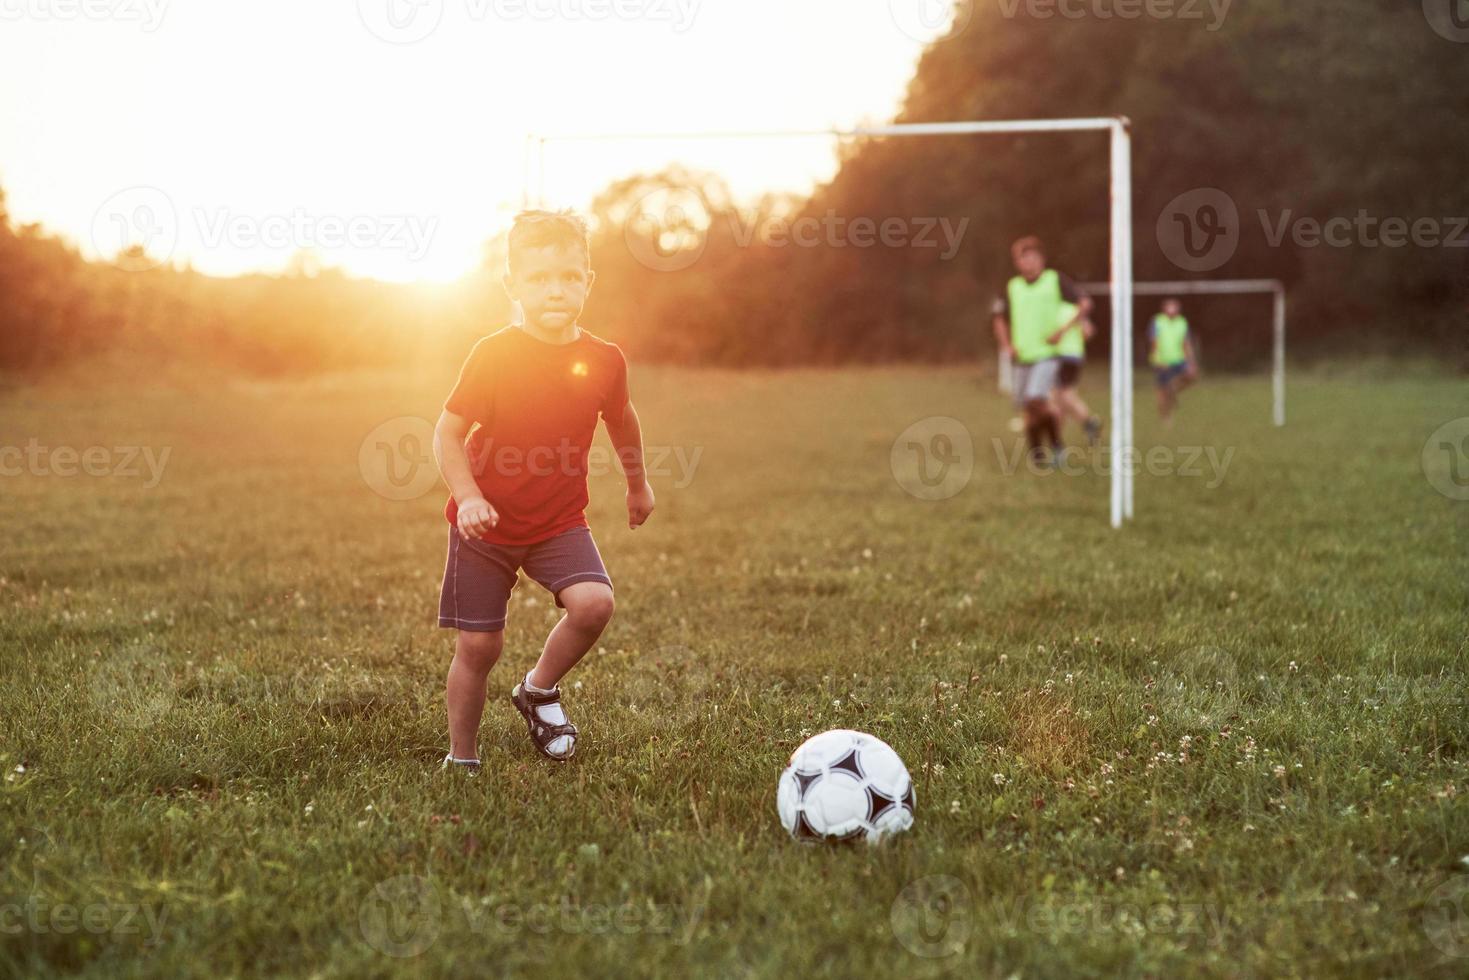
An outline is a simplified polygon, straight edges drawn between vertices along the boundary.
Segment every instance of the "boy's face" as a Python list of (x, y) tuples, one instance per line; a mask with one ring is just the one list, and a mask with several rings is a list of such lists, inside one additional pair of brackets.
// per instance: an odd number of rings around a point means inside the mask
[(520, 303), (528, 323), (546, 330), (562, 330), (574, 324), (581, 313), (594, 278), (583, 252), (577, 248), (548, 246), (539, 248), (525, 248), (517, 252), (513, 272), (508, 272), (503, 281), (508, 294)]
[(1164, 303), (1163, 309), (1165, 314), (1170, 317), (1177, 317), (1181, 311), (1181, 304), (1177, 301), (1171, 300)]
[(1014, 258), (1014, 262), (1017, 272), (1028, 280), (1033, 280), (1044, 271), (1046, 262), (1045, 257), (1042, 253), (1034, 249), (1026, 249)]

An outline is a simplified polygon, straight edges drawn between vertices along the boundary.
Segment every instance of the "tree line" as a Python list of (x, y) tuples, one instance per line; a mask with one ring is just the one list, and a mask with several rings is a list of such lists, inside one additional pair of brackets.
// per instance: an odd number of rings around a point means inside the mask
[[(1213, 22), (1180, 16), (1190, 5), (1144, 7), (1175, 16), (1103, 17), (1102, 6), (1002, 0), (976, 0), (950, 34), (927, 47), (896, 122), (1124, 115), (1133, 123), (1135, 272), (1137, 279), (1280, 278), (1290, 290), (1292, 351), (1297, 354), (1433, 353), (1464, 366), (1469, 198), (1469, 88), (1463, 84), (1468, 47), (1437, 32), (1419, 3), (1361, 0), (1348, 11), (1326, 0), (1223, 5)], [(593, 259), (599, 275), (584, 322), (644, 360), (738, 366), (989, 359), (989, 308), (1008, 274), (1008, 244), (1026, 233), (1046, 240), (1054, 264), (1084, 281), (1108, 275), (1108, 159), (1105, 133), (852, 140), (843, 145), (836, 176), (806, 197), (779, 195), (738, 203), (716, 176), (680, 168), (616, 179), (593, 202)], [(235, 370), (267, 375), (389, 365), (428, 352), (455, 360), (479, 336), (512, 315), (500, 285), (504, 239), (488, 242), (484, 268), (451, 287), (408, 286), (361, 280), (330, 269), (222, 279), (124, 254), (98, 263), (40, 228), (12, 223), (0, 191), (0, 369), (30, 374), (107, 349), (156, 358), (211, 360)], [(1268, 299), (1225, 297), (1188, 300), (1208, 360), (1217, 366), (1258, 362), (1268, 356)], [(1226, 234), (1222, 256), (1205, 270), (1167, 234), (1171, 221), (1202, 242)], [(1172, 212), (1203, 194), (1212, 210)], [(1140, 335), (1151, 306), (1142, 300), (1135, 326)]]

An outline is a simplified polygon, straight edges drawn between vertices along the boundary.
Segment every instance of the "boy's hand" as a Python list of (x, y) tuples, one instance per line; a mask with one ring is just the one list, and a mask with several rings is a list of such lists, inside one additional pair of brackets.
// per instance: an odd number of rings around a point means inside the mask
[(654, 493), (650, 485), (645, 480), (636, 486), (629, 486), (627, 493), (627, 503), (630, 529), (634, 529), (644, 523), (652, 513), (655, 505)]
[(471, 497), (459, 504), (457, 512), (457, 525), (462, 538), (466, 540), (473, 538), (477, 539), (497, 525), (499, 517), (494, 508), (482, 497)]

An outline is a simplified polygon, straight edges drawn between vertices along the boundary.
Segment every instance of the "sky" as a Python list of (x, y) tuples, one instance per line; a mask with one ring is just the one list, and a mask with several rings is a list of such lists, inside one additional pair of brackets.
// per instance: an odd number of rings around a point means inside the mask
[[(838, 128), (889, 120), (898, 109), (924, 44), (944, 31), (954, 11), (941, 0), (15, 0), (0, 2), (0, 181), (15, 223), (39, 222), (92, 256), (112, 257), (123, 245), (144, 243), (151, 258), (219, 275), (281, 270), (303, 249), (352, 274), (402, 281), (453, 279), (479, 263), (483, 242), (509, 224), (525, 186), (527, 133), (546, 133)], [(610, 180), (677, 161), (721, 173), (742, 200), (768, 189), (804, 192), (836, 169), (833, 139), (549, 143), (545, 163), (547, 204), (582, 207)]]

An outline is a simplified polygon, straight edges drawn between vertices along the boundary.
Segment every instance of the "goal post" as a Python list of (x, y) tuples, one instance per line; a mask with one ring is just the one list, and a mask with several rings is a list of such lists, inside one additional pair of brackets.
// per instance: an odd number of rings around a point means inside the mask
[[(1285, 426), (1286, 373), (1285, 356), (1286, 330), (1286, 294), (1283, 282), (1272, 279), (1236, 279), (1231, 280), (1156, 281), (1133, 282), (1132, 293), (1138, 296), (1228, 295), (1269, 294), (1272, 298), (1272, 419), (1275, 427)], [(1083, 283), (1082, 288), (1090, 292), (1105, 293), (1112, 291), (1112, 283)]]
[(1109, 133), (1110, 209), (1109, 287), (1113, 328), (1111, 351), (1111, 425), (1110, 523), (1116, 529), (1133, 516), (1133, 476), (1129, 462), (1133, 456), (1132, 396), (1133, 251), (1131, 183), (1132, 179), (1130, 121), (1121, 116), (1050, 119), (984, 120), (895, 124), (849, 128), (779, 130), (530, 134), (526, 141), (524, 206), (545, 207), (545, 154), (549, 143), (625, 141), (746, 140), (824, 137), (833, 138), (1001, 135), (1095, 131)]

